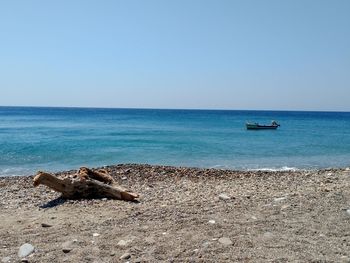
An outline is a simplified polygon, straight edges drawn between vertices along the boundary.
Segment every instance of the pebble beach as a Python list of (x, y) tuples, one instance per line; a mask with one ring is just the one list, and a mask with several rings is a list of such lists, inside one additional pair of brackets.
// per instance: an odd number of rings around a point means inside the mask
[[(140, 194), (139, 202), (129, 202), (109, 199), (69, 200), (61, 199), (59, 194), (44, 186), (33, 187), (33, 176), (13, 177), (0, 177), (0, 262), (266, 262), (350, 262), (350, 168), (296, 171), (241, 171), (124, 164), (104, 167), (119, 184)], [(71, 174), (76, 171), (67, 171), (56, 174), (63, 175)]]

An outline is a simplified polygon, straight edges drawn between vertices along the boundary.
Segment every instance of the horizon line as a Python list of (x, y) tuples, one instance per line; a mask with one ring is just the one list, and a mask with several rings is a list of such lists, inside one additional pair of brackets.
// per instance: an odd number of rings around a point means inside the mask
[(298, 109), (294, 110), (286, 109), (243, 109), (221, 108), (164, 108), (142, 107), (102, 107), (90, 106), (92, 107), (84, 106), (18, 106), (0, 105), (0, 108), (50, 108), (73, 109), (103, 109), (136, 110), (173, 110), (196, 111), (263, 111), (272, 112), (272, 111), (279, 112), (333, 112), (346, 113), (350, 113), (350, 110), (302, 110)]

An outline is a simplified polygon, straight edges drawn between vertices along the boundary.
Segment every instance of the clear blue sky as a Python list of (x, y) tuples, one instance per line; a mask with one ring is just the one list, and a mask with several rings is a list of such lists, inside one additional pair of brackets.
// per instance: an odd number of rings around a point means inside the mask
[(350, 111), (350, 0), (264, 0), (218, 1), (193, 0), (123, 1), (83, 0), (51, 1), (11, 0), (0, 2), (0, 105), (116, 107), (161, 108), (257, 109), (304, 110), (337, 110)]

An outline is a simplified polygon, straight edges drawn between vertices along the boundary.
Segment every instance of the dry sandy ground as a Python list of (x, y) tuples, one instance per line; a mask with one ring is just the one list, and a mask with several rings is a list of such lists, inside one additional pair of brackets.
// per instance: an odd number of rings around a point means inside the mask
[(0, 178), (0, 259), (4, 262), (20, 262), (18, 255), (19, 247), (25, 243), (31, 243), (35, 248), (35, 252), (25, 258), (30, 262), (350, 262), (350, 169), (289, 172), (249, 172), (191, 169), (142, 165), (118, 165), (106, 167), (120, 184), (127, 187), (141, 195), (140, 201), (136, 203), (106, 199), (65, 201), (45, 186), (32, 188), (32, 177)]

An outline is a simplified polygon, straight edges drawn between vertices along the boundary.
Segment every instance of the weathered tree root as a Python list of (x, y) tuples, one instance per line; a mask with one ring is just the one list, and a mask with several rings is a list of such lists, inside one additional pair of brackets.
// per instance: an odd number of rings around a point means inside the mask
[(91, 198), (100, 198), (105, 197), (115, 199), (130, 201), (133, 201), (140, 196), (116, 184), (112, 176), (110, 176), (105, 170), (95, 171), (85, 167), (81, 167), (76, 175), (61, 179), (49, 173), (43, 172), (38, 172), (33, 181), (35, 187), (41, 184), (45, 185), (54, 190), (61, 193), (63, 198), (68, 199)]

